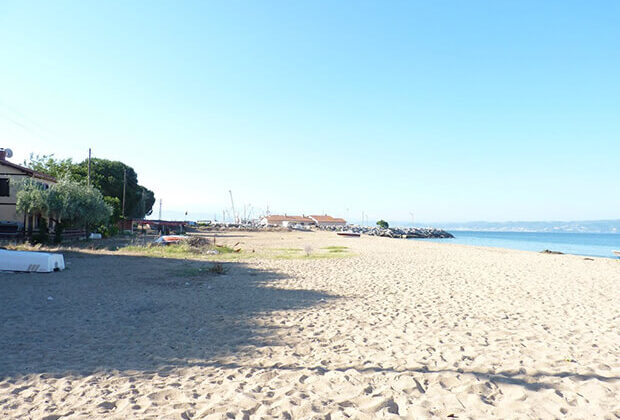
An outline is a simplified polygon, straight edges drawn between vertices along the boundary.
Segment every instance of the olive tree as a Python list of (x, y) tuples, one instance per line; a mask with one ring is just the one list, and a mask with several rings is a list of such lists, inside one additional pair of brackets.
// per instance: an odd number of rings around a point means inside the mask
[(33, 180), (27, 180), (22, 182), (17, 193), (17, 210), (30, 215), (38, 214), (56, 223), (55, 238), (59, 242), (63, 230), (69, 226), (83, 227), (87, 230), (108, 220), (112, 214), (112, 208), (105, 201), (101, 193), (96, 189), (82, 184), (66, 177), (48, 187)]

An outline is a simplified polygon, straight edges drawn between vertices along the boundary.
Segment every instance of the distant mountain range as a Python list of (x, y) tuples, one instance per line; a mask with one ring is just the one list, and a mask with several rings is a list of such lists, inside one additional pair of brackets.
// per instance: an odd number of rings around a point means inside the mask
[(553, 232), (576, 233), (613, 233), (620, 234), (620, 219), (616, 220), (575, 221), (539, 221), (521, 222), (517, 221), (497, 222), (487, 222), (481, 221), (473, 222), (451, 223), (438, 223), (432, 225), (446, 230), (460, 231), (464, 230), (473, 231), (523, 232)]

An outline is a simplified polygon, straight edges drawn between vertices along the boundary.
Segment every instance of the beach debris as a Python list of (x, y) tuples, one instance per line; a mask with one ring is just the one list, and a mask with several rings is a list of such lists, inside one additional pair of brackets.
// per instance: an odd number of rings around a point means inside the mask
[(207, 270), (209, 273), (222, 275), (226, 273), (227, 269), (223, 264), (219, 263), (214, 263), (216, 264), (211, 265)]
[(210, 255), (218, 255), (220, 252), (216, 249), (213, 249), (205, 251), (205, 254)]
[(543, 254), (549, 254), (564, 255), (564, 253), (563, 252), (548, 250), (550, 249), (546, 249), (540, 252)]
[(186, 244), (192, 248), (202, 248), (210, 246), (215, 244), (215, 239), (212, 241), (208, 238), (200, 236), (188, 236), (182, 241)]

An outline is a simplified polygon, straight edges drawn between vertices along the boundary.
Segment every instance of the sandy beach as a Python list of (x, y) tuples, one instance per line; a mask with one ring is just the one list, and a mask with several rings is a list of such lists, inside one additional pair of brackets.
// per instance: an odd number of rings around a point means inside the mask
[[(196, 273), (208, 263), (182, 259), (86, 252), (65, 252), (68, 270), (50, 274), (0, 274), (0, 418), (21, 419), (100, 418), (122, 419), (265, 418), (303, 419), (426, 418), (620, 418), (620, 260), (537, 253), (373, 237), (343, 238), (327, 232), (239, 232), (221, 236), (220, 242), (241, 247), (248, 256), (224, 262), (226, 274), (205, 276)], [(311, 256), (265, 257), (264, 250), (307, 249)], [(323, 256), (319, 251), (327, 247), (347, 247), (345, 253)]]

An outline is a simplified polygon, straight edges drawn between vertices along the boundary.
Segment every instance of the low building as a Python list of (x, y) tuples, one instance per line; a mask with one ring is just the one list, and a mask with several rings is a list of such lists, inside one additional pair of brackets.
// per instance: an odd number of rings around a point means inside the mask
[(286, 215), (271, 215), (264, 217), (261, 221), (261, 225), (272, 226), (280, 226), (285, 227), (298, 225), (305, 226), (311, 226), (316, 224), (311, 218), (304, 216), (291, 216), (284, 214)]
[(326, 215), (311, 215), (307, 216), (314, 221), (315, 225), (320, 226), (346, 226), (347, 223), (345, 219), (340, 218), (336, 218)]
[(16, 185), (18, 180), (27, 177), (33, 178), (40, 183), (42, 188), (47, 188), (52, 184), (56, 183), (56, 178), (13, 163), (6, 160), (6, 151), (0, 148), (0, 236), (5, 235), (13, 235), (20, 231), (25, 231), (30, 229), (37, 230), (41, 219), (40, 215), (27, 216), (18, 212), (16, 208), (17, 194), (17, 190)]

